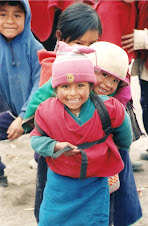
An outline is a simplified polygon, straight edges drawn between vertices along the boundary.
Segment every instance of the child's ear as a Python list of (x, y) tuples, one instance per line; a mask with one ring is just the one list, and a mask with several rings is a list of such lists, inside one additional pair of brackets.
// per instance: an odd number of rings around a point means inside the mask
[(58, 41), (61, 41), (62, 39), (62, 35), (60, 30), (57, 30), (56, 33), (56, 37)]
[(90, 89), (89, 87), (90, 94), (92, 92), (93, 88), (93, 84), (91, 82), (90, 84)]

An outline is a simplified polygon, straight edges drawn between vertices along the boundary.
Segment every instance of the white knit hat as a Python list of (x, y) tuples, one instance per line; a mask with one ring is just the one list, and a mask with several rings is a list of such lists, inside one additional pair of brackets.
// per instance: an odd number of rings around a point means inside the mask
[(129, 62), (127, 53), (120, 47), (119, 46), (112, 43), (103, 41), (99, 41), (91, 45), (90, 47), (94, 49), (96, 51), (94, 53), (90, 53), (88, 56), (90, 60), (91, 59), (96, 70), (105, 72), (109, 74), (114, 76), (122, 81), (121, 85), (119, 86), (125, 86), (129, 85), (129, 83), (127, 79), (126, 81), (126, 77), (128, 70)]

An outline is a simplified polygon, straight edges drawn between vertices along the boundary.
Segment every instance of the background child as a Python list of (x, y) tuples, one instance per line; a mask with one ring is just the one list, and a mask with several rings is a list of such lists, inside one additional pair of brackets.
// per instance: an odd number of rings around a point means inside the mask
[[(114, 175), (114, 172), (118, 172), (122, 169), (122, 164), (118, 155), (118, 151), (112, 139), (111, 134), (104, 143), (99, 144), (87, 149), (88, 163), (86, 178), (85, 180), (78, 180), (79, 176), (81, 163), (81, 155), (77, 145), (87, 142), (91, 142), (102, 138), (104, 134), (98, 113), (89, 97), (91, 91), (91, 87), (90, 83), (95, 83), (94, 67), (89, 59), (80, 52), (89, 53), (91, 49), (89, 50), (84, 47), (75, 51), (76, 46), (72, 48), (64, 42), (60, 42), (56, 60), (53, 65), (52, 74), (52, 87), (56, 88), (57, 96), (49, 99), (40, 105), (36, 113), (35, 118), (37, 123), (40, 127), (49, 136), (41, 136), (36, 127), (31, 133), (31, 144), (35, 151), (47, 158), (46, 159), (48, 164), (52, 170), (48, 170), (48, 175), (42, 204), (40, 210), (39, 226), (47, 224), (54, 225), (58, 224), (67, 225), (92, 225), (94, 224), (108, 226), (109, 210), (109, 197), (108, 184), (107, 180), (104, 176)], [(130, 145), (132, 141), (132, 136), (129, 118), (123, 106), (116, 99), (104, 97), (104, 102), (110, 116), (112, 127), (116, 132), (118, 146), (126, 147)], [(67, 152), (56, 159), (52, 159), (53, 153), (69, 145), (73, 149)], [(123, 131), (126, 127), (126, 133)], [(80, 212), (81, 205), (83, 207)], [(70, 196), (68, 194), (70, 190)]]
[[(70, 6), (65, 10), (63, 12), (60, 16), (59, 19), (56, 32), (57, 44), (59, 40), (60, 41), (64, 41), (70, 45), (72, 45), (76, 44), (88, 46), (94, 43), (94, 42), (98, 41), (99, 37), (102, 33), (102, 29), (100, 20), (98, 15), (95, 10), (94, 10), (89, 6), (85, 4), (81, 3), (75, 3)], [(43, 50), (45, 51), (39, 51), (39, 59), (42, 66), (42, 70), (40, 80), (40, 86), (41, 86), (46, 82), (48, 81), (51, 76), (51, 69), (48, 68), (52, 68), (52, 64), (55, 59), (55, 52), (49, 51), (50, 52)], [(51, 67), (49, 67), (49, 62), (51, 65)], [(57, 45), (55, 49), (56, 50), (58, 45)]]
[[(94, 86), (93, 91), (98, 95), (102, 95), (115, 96), (116, 93), (119, 87), (122, 88), (129, 84), (126, 78), (126, 76), (128, 69), (128, 57), (125, 51), (120, 47), (114, 44), (108, 42), (104, 42), (100, 41), (93, 44), (90, 47), (94, 49), (96, 55), (90, 54), (88, 55), (94, 64), (97, 81)], [(125, 165), (121, 173), (119, 173), (120, 185), (119, 189), (111, 195), (111, 204), (113, 204), (113, 209), (111, 210), (111, 214), (114, 217), (109, 220), (111, 220), (110, 225), (114, 224), (115, 226), (122, 225), (124, 226), (132, 224), (138, 220), (142, 216), (140, 204), (136, 187), (132, 168), (127, 149), (121, 149), (120, 147), (119, 151)], [(114, 134), (114, 141), (116, 144), (116, 134)]]
[[(147, 118), (148, 112), (148, 21), (147, 17), (148, 7), (148, 1), (136, 1), (137, 15), (137, 21), (135, 29), (130, 33), (122, 37), (122, 45), (124, 49), (130, 53), (135, 50), (134, 63), (132, 64), (131, 75), (134, 75), (132, 76), (138, 75), (139, 77), (139, 82), (141, 89), (141, 101), (140, 99), (142, 109), (143, 123), (146, 132), (148, 135), (148, 116)], [(148, 160), (148, 151), (141, 153), (140, 158), (144, 160)]]
[[(37, 55), (37, 51), (44, 47), (36, 40), (31, 32), (30, 27), (30, 21), (31, 15), (28, 0), (24, 0), (22, 1), (0, 1), (0, 65), (1, 63), (0, 72), (0, 91), (4, 100), (4, 102), (8, 105), (10, 112), (0, 112), (0, 140), (8, 139), (11, 140), (17, 138), (23, 134), (22, 122), (26, 111), (27, 105), (32, 96), (33, 93), (38, 89), (39, 85), (40, 69), (41, 67), (38, 61)], [(0, 159), (0, 186), (7, 186), (7, 178), (4, 174), (4, 170), (5, 166)]]

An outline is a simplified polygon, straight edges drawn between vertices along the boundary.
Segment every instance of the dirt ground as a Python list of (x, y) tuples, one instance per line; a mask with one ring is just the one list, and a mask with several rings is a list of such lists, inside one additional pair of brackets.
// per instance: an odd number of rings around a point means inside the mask
[[(0, 141), (0, 156), (2, 157), (2, 161), (6, 164), (7, 167), (5, 171), (8, 178), (9, 186), (5, 188), (0, 187), (0, 225), (7, 226), (37, 226), (36, 221), (34, 215), (34, 205), (35, 187), (36, 173), (36, 169), (30, 169), (29, 163), (33, 158), (34, 153), (30, 146), (29, 139), (29, 135), (27, 134), (12, 142), (6, 141)], [(137, 187), (140, 190), (139, 195), (143, 213), (143, 217), (134, 226), (148, 226), (148, 162), (143, 160), (143, 171), (134, 173)], [(140, 94), (140, 90), (137, 77), (132, 77), (132, 92), (138, 120), (143, 129), (141, 114), (141, 110), (139, 102)], [(148, 137), (144, 138), (141, 138), (137, 141), (133, 143), (131, 148), (130, 155), (132, 160), (139, 160), (140, 153), (148, 148)]]

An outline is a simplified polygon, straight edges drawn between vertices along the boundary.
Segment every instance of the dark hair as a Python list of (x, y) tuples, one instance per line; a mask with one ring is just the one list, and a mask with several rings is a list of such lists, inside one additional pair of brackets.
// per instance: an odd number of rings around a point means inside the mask
[(10, 6), (20, 6), (20, 7), (26, 14), (26, 11), (24, 5), (20, 2), (22, 1), (0, 1), (0, 6), (5, 6), (5, 4), (8, 4)]
[(61, 40), (65, 40), (64, 41), (68, 39), (68, 42), (75, 40), (80, 37), (84, 34), (89, 30), (97, 30), (100, 36), (101, 36), (102, 32), (102, 28), (100, 19), (96, 11), (89, 6), (89, 5), (82, 3), (74, 3), (64, 10), (59, 19), (57, 29), (61, 31)]

